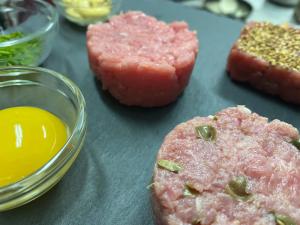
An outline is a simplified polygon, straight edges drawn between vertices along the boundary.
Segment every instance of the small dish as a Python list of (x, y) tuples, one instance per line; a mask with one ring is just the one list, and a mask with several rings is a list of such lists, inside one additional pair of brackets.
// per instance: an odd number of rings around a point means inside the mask
[(69, 129), (70, 133), (69, 137), (66, 143), (57, 154), (40, 169), (17, 182), (0, 188), (0, 211), (4, 211), (10, 209), (15, 208), (31, 201), (43, 194), (56, 184), (63, 176), (74, 162), (82, 147), (85, 138), (86, 130), (86, 121), (85, 100), (78, 87), (71, 81), (67, 78), (51, 70), (41, 68), (25, 67), (10, 67), (6, 68), (0, 68), (0, 109), (18, 106), (31, 106), (41, 108), (52, 113), (65, 122)]
[(300, 0), (270, 0), (273, 2), (281, 5), (288, 6), (296, 6), (299, 1)]
[(5, 0), (0, 2), (0, 66), (11, 66), (15, 65), (22, 66), (36, 66), (42, 63), (49, 55), (53, 45), (55, 36), (58, 30), (58, 14), (52, 5), (45, 1), (39, 0), (26, 1), (16, 0), (11, 1)]
[(86, 26), (86, 25), (104, 21), (108, 19), (119, 11), (121, 4), (122, 0), (54, 0), (60, 14), (70, 21), (82, 26)]

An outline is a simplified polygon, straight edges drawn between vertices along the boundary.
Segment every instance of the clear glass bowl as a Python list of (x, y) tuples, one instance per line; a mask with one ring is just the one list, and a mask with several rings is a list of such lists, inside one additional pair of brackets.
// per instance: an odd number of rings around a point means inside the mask
[(86, 115), (84, 98), (79, 89), (75, 84), (65, 77), (53, 71), (41, 68), (25, 67), (10, 67), (8, 68), (0, 68), (0, 109), (17, 106), (32, 106), (44, 109), (54, 114), (64, 121), (69, 129), (70, 135), (66, 143), (62, 148), (50, 161), (37, 171), (20, 181), (0, 188), (0, 211), (11, 209), (29, 202), (43, 194), (58, 182), (71, 166), (80, 151), (83, 144), (86, 132)]
[(58, 31), (58, 14), (52, 5), (42, 0), (32, 0), (28, 1), (14, 0), (4, 0), (0, 2), (0, 66), (9, 66), (13, 65), (24, 66), (36, 66), (42, 63), (49, 55), (53, 45), (55, 36)]
[(276, 3), (279, 4), (289, 6), (293, 6), (298, 5), (296, 4), (300, 1), (298, 0), (271, 0), (271, 1)]
[(54, 0), (60, 14), (70, 21), (82, 26), (99, 22), (102, 22), (108, 19), (112, 16), (116, 14), (119, 10), (121, 6), (122, 0)]

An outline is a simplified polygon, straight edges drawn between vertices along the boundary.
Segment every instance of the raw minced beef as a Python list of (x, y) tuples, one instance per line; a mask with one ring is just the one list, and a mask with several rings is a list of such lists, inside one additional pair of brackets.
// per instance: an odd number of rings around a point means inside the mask
[(231, 78), (236, 81), (245, 82), (250, 84), (257, 89), (272, 95), (278, 95), (285, 101), (293, 103), (300, 104), (300, 31), (298, 29), (283, 25), (281, 26), (268, 23), (258, 23), (257, 22), (247, 24), (245, 28), (243, 29), (239, 38), (232, 48), (229, 55), (228, 60), (227, 69)]
[(198, 44), (196, 33), (189, 30), (187, 23), (183, 22), (176, 22), (167, 24), (141, 12), (131, 11), (111, 18), (109, 22), (103, 24), (89, 25), (87, 33), (87, 46), (90, 65), (95, 74), (101, 81), (104, 90), (108, 90), (112, 95), (122, 103), (128, 105), (134, 105), (148, 107), (165, 105), (175, 100), (182, 92), (188, 83), (195, 61), (198, 50)]
[[(267, 118), (262, 117), (255, 113), (251, 113), (247, 108), (241, 106), (229, 108), (217, 113), (215, 117), (197, 117), (179, 125), (167, 135), (158, 153), (157, 163), (164, 160), (180, 165), (182, 169), (176, 173), (156, 164), (154, 171), (152, 191), (153, 206), (158, 225), (188, 225), (192, 224), (211, 225), (276, 225), (274, 215), (282, 215), (290, 218), (296, 224), (300, 224), (300, 154), (298, 148), (289, 142), (299, 139), (299, 134), (296, 128), (284, 122), (277, 120), (269, 122)], [(251, 194), (251, 198), (243, 201), (226, 191), (229, 183), (237, 177), (244, 177), (247, 182), (247, 193)], [(199, 137), (195, 129), (200, 126), (212, 126), (216, 132), (215, 140), (209, 140)], [(190, 196), (184, 196), (186, 185), (192, 186), (194, 194)]]

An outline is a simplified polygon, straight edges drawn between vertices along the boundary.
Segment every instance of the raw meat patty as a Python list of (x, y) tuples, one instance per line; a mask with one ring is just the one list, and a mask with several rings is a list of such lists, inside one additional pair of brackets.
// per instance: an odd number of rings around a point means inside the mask
[[(218, 113), (213, 117), (197, 117), (187, 122), (180, 124), (167, 135), (158, 153), (153, 179), (152, 190), (153, 207), (158, 225), (210, 225), (276, 225), (275, 219), (286, 222), (277, 224), (300, 225), (300, 154), (296, 144), (300, 149), (299, 140), (299, 134), (296, 128), (284, 122), (277, 120), (269, 122), (267, 118), (259, 116), (243, 106), (228, 108)], [(296, 141), (292, 145), (291, 141)]]
[(89, 25), (87, 33), (87, 44), (90, 66), (96, 75), (102, 82), (103, 89), (108, 91), (123, 104), (148, 107), (165, 105), (175, 100), (185, 88), (188, 83), (194, 64), (198, 48), (198, 43), (195, 32), (191, 32), (185, 22), (176, 22), (169, 24), (159, 21), (152, 17), (148, 16), (141, 12), (132, 11), (113, 17), (108, 23), (93, 25)]
[(273, 25), (269, 23), (249, 23), (243, 30), (238, 40), (234, 45), (229, 55), (227, 69), (232, 79), (249, 83), (256, 88), (270, 94), (279, 96), (286, 101), (293, 103), (300, 104), (300, 34), (299, 30), (285, 25)]

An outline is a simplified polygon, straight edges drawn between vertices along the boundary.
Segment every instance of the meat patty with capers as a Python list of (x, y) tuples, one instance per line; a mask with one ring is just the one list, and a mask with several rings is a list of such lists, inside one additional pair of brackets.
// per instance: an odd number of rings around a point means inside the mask
[(300, 104), (300, 30), (286, 25), (276, 25), (264, 22), (257, 22), (253, 23), (249, 23), (242, 31), (240, 36), (231, 49), (228, 59), (227, 69), (231, 78), (237, 81), (249, 83), (254, 87), (269, 94), (280, 96), (283, 100), (293, 103)]
[(278, 120), (268, 121), (268, 119), (252, 112), (244, 106), (239, 106), (225, 109), (213, 116), (195, 118), (179, 125), (167, 135), (158, 153), (151, 188), (154, 212), (157, 225), (277, 225), (300, 225), (300, 146), (298, 130), (291, 125)]

